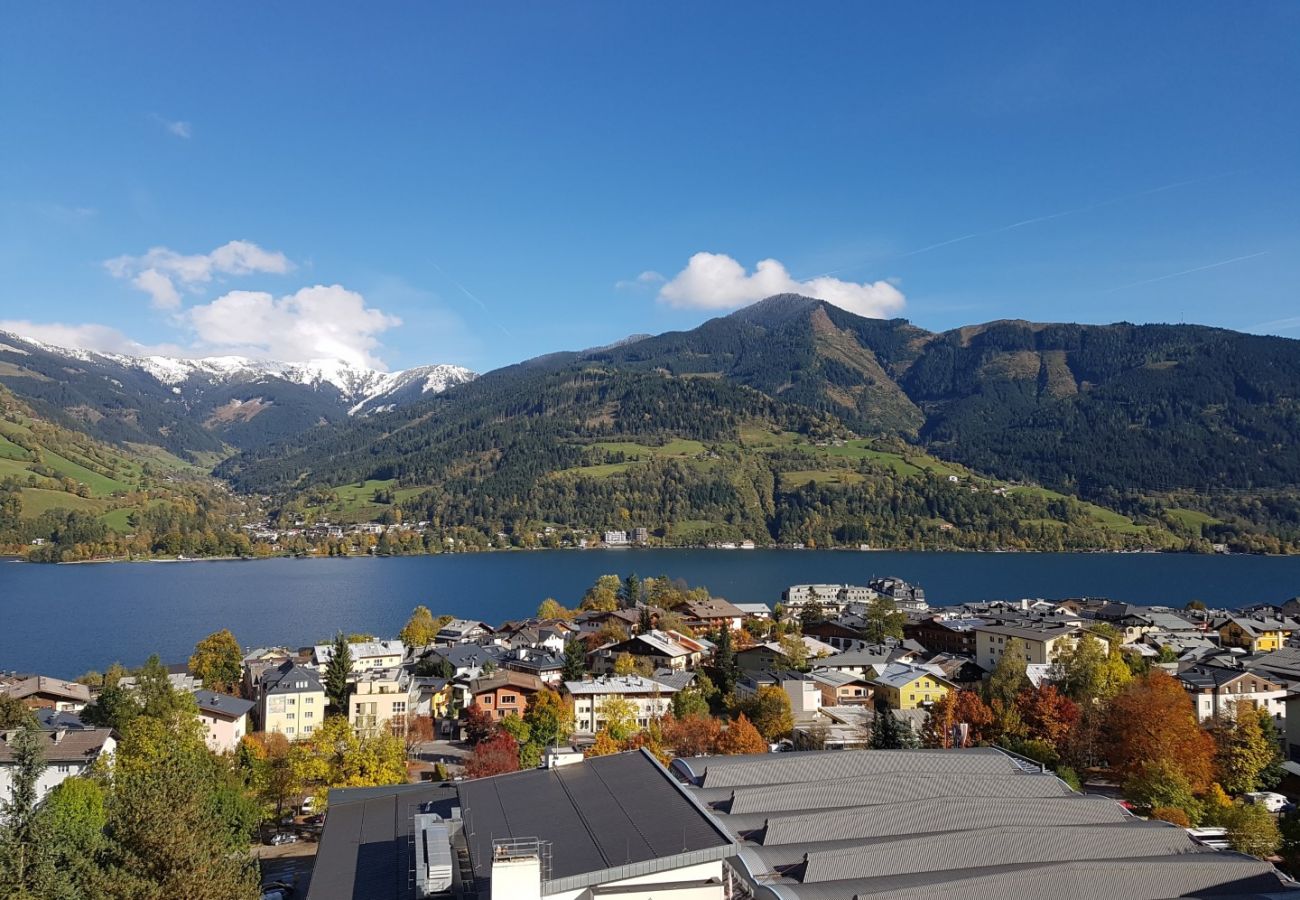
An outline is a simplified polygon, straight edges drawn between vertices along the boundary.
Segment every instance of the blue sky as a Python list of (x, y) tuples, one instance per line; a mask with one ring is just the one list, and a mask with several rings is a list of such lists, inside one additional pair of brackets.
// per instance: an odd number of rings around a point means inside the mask
[(1046, 4), (727, 4), (176, 3), (26, 4), (7, 10), (0, 50), (0, 327), (100, 349), (344, 358), (396, 367), (449, 360), (482, 370), (553, 350), (599, 345), (632, 333), (688, 328), (776, 288), (800, 286), (860, 312), (904, 316), (932, 330), (992, 319), (1191, 321), (1300, 337), (1300, 4)]

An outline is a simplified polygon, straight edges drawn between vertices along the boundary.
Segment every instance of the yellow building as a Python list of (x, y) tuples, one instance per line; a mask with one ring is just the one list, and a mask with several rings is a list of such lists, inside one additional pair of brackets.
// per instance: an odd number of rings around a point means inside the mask
[(1297, 623), (1290, 619), (1261, 616), (1232, 616), (1220, 622), (1217, 628), (1222, 646), (1243, 648), (1253, 653), (1263, 653), (1277, 650), (1284, 646), (1287, 640), (1297, 629)]
[[(1030, 622), (1021, 624), (987, 624), (976, 627), (976, 663), (990, 671), (996, 666), (1010, 640), (1020, 640), (1026, 665), (1048, 665), (1056, 663), (1058, 657), (1064, 649), (1074, 646), (1085, 632), (1083, 628), (1067, 623)], [(1109, 642), (1098, 634), (1088, 635), (1109, 648)]]
[(896, 662), (874, 667), (874, 674), (868, 672), (867, 679), (874, 685), (876, 698), (882, 699), (890, 708), (904, 710), (925, 707), (942, 698), (951, 690), (955, 689), (955, 685), (946, 679), (937, 667)]
[(291, 660), (265, 674), (262, 679), (262, 692), (258, 706), (259, 727), (263, 732), (284, 734), (288, 739), (293, 740), (309, 737), (324, 720), (326, 707), (326, 694), (316, 672)]
[(373, 736), (405, 724), (407, 715), (415, 713), (419, 697), (418, 685), (408, 672), (400, 668), (370, 669), (352, 678), (353, 689), (349, 699), (349, 721), (356, 733), (363, 736)]

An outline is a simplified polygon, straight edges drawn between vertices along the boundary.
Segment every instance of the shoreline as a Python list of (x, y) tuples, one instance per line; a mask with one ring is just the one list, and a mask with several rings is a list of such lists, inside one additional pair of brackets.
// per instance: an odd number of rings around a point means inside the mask
[(821, 548), (762, 547), (749, 549), (679, 546), (673, 547), (530, 548), (494, 548), (456, 553), (397, 554), (385, 556), (376, 554), (352, 554), (343, 556), (278, 554), (268, 556), (170, 557), (131, 558), (120, 557), (62, 561), (54, 563), (35, 562), (18, 555), (0, 556), (0, 562), (9, 562), (58, 566), (153, 563), (158, 564), (225, 562), (257, 562), (269, 560), (313, 560), (388, 559), (453, 556), (459, 557), (491, 554), (578, 553), (699, 552), (742, 555), (758, 551), (796, 554), (811, 552), (878, 554), (895, 553), (997, 555), (1065, 555), (1229, 557), (1290, 558), (1298, 554), (1242, 553), (1198, 553), (1182, 550), (1042, 550), (1008, 549), (993, 550), (954, 548), (866, 548), (833, 547)]

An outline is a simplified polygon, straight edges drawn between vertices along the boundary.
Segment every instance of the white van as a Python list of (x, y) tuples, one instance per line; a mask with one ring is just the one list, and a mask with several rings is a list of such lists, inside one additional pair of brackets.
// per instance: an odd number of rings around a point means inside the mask
[(1264, 806), (1269, 812), (1276, 813), (1281, 811), (1290, 803), (1284, 795), (1274, 792), (1253, 792), (1245, 794), (1245, 798), (1251, 803)]

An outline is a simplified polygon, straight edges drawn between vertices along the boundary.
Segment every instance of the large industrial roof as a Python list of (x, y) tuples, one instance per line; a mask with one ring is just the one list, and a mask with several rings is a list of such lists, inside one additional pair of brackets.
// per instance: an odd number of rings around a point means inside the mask
[(945, 751), (838, 751), (677, 760), (673, 767), (688, 789), (738, 841), (734, 864), (758, 900), (897, 900), (920, 898), (951, 900), (1000, 900), (1010, 897), (1049, 900), (1166, 900), (1177, 897), (1256, 897), (1286, 893), (1289, 886), (1268, 863), (1234, 853), (1217, 852), (1194, 843), (1182, 828), (1135, 818), (1111, 799), (1075, 793), (1059, 779), (994, 748)]

